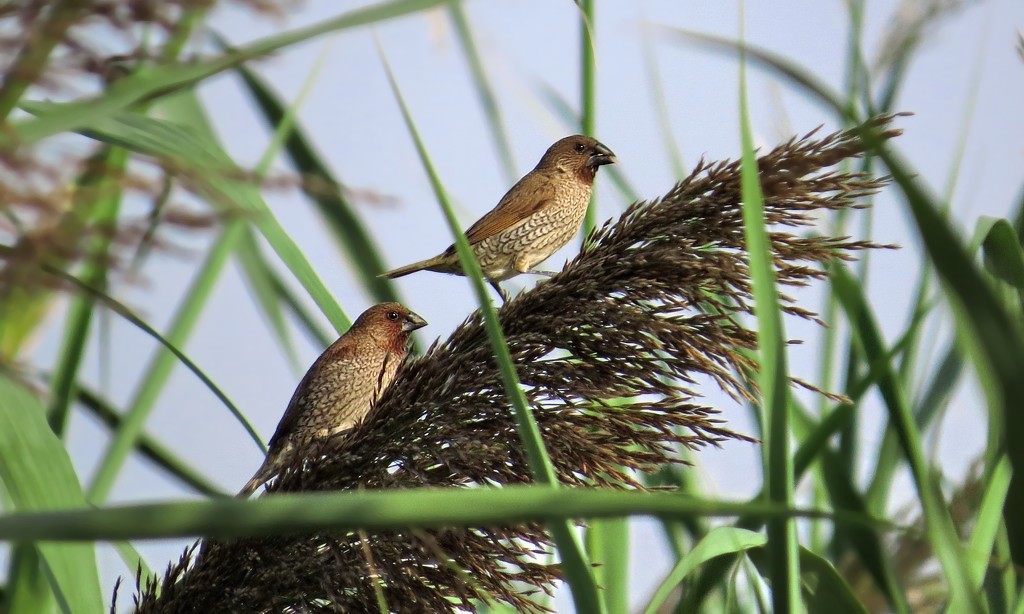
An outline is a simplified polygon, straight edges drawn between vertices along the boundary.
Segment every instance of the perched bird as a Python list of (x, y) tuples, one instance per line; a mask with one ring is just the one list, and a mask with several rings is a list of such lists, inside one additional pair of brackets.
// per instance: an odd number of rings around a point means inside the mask
[(311, 441), (324, 438), (352, 428), (365, 416), (391, 383), (398, 367), (407, 354), (410, 332), (427, 325), (425, 320), (398, 303), (382, 303), (368, 309), (358, 317), (349, 330), (324, 351), (306, 373), (292, 397), (287, 409), (270, 441), (267, 455), (262, 465), (239, 493), (239, 497), (247, 497), (291, 462), (295, 453)]
[[(516, 183), (490, 212), (483, 216), (466, 231), (466, 236), (485, 276), (505, 301), (508, 297), (497, 283), (522, 273), (553, 274), (532, 269), (569, 242), (577, 233), (586, 213), (596, 172), (600, 166), (617, 162), (613, 152), (595, 139), (579, 134), (558, 140), (545, 153), (535, 168)], [(383, 277), (396, 278), (422, 270), (464, 275), (456, 250), (453, 244), (440, 255), (384, 273)]]

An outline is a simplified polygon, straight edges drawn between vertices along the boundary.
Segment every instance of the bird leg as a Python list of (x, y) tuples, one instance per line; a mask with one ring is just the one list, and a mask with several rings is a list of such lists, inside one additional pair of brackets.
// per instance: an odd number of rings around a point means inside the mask
[(488, 283), (497, 291), (501, 298), (503, 303), (507, 303), (509, 300), (509, 293), (500, 287), (499, 282), (492, 280)]
[(514, 267), (517, 272), (521, 274), (534, 274), (548, 277), (552, 277), (557, 274), (553, 272), (530, 268), (532, 267), (528, 262), (525, 254), (520, 254), (515, 258)]

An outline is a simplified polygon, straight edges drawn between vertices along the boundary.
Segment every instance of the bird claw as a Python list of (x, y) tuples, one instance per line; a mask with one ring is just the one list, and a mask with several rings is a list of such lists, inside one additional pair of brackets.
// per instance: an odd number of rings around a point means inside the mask
[(543, 276), (548, 277), (553, 277), (557, 274), (556, 272), (533, 269), (528, 271), (529, 273)]

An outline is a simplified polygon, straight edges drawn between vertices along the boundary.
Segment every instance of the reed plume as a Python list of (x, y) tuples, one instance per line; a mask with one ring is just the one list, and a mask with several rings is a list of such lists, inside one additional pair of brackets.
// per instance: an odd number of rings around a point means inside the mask
[[(698, 386), (709, 381), (736, 399), (752, 399), (757, 391), (747, 376), (757, 368), (749, 357), (758, 340), (744, 320), (752, 311), (751, 284), (744, 247), (739, 162), (703, 163), (660, 198), (636, 203), (588, 237), (581, 251), (559, 274), (510, 300), (499, 313), (511, 354), (562, 484), (578, 487), (642, 488), (639, 475), (680, 460), (679, 448), (697, 450), (726, 441), (751, 439), (726, 428), (715, 409), (702, 404)], [(553, 590), (560, 570), (537, 556), (553, 547), (542, 525), (520, 525), (379, 532), (323, 533), (220, 541), (210, 539), (170, 566), (162, 578), (140, 579), (136, 599), (138, 612), (235, 611), (379, 611), (378, 594), (393, 611), (444, 612), (472, 610), (480, 599), (500, 600), (523, 612), (542, 611), (530, 593)], [(435, 344), (421, 357), (407, 361), (372, 413), (350, 436), (318, 445), (269, 485), (268, 493), (307, 491), (432, 487), (492, 487), (531, 481), (514, 420), (479, 313), (473, 313), (445, 341)], [(788, 141), (758, 159), (778, 281), (784, 289), (824, 278), (823, 262), (851, 259), (856, 251), (882, 246), (845, 237), (800, 235), (824, 212), (860, 207), (863, 198), (884, 186), (885, 180), (829, 168), (864, 151), (859, 130), (870, 129), (888, 139), (897, 133), (883, 116), (861, 127), (816, 138), (813, 133)], [(814, 320), (817, 316), (784, 296), (783, 309), (794, 316)]]

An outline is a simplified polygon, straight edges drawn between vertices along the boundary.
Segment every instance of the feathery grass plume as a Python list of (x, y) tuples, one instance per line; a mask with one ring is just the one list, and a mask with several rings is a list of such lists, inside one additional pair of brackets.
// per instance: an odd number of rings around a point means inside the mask
[[(753, 308), (742, 224), (738, 162), (703, 163), (661, 198), (632, 205), (620, 218), (591, 233), (581, 252), (559, 274), (512, 299), (499, 311), (508, 345), (561, 481), (567, 485), (641, 489), (636, 473), (679, 461), (679, 446), (695, 450), (730, 439), (751, 440), (724, 427), (715, 410), (697, 403), (697, 379), (707, 378), (736, 399), (749, 398), (750, 383), (742, 375), (755, 367), (741, 350), (754, 349), (757, 335), (740, 321)], [(168, 570), (162, 581), (141, 581), (138, 612), (233, 611), (379, 611), (379, 596), (391, 610), (445, 612), (473, 609), (473, 599), (496, 599), (525, 612), (544, 610), (530, 599), (530, 591), (551, 592), (560, 570), (533, 555), (552, 549), (542, 525), (531, 524), (415, 531), (329, 533), (207, 542)], [(285, 469), (267, 490), (283, 492), (386, 488), (499, 486), (530, 481), (524, 454), (479, 313), (472, 314), (447, 340), (407, 363), (368, 419), (349, 435), (308, 450), (306, 461)], [(826, 169), (864, 150), (855, 130), (812, 139), (812, 133), (779, 146), (759, 159), (779, 283), (795, 287), (826, 276), (818, 264), (878, 245), (845, 237), (802, 237), (786, 230), (808, 227), (820, 211), (858, 207), (858, 199), (883, 187), (884, 180)], [(886, 139), (896, 135), (889, 116), (870, 121)], [(786, 298), (785, 311), (801, 318), (816, 318)]]

